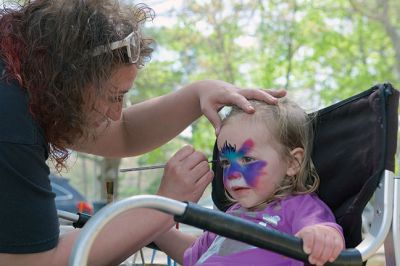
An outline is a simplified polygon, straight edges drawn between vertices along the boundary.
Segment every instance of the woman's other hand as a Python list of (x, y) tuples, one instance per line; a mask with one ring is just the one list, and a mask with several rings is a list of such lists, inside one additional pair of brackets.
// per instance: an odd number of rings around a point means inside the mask
[(188, 145), (181, 149), (168, 161), (164, 171), (164, 174), (159, 189), (157, 193), (158, 195), (167, 197), (182, 201), (187, 201), (196, 202), (199, 200), (208, 184), (212, 181), (213, 175), (208, 162), (204, 154), (195, 150), (192, 146)]
[(218, 80), (203, 80), (190, 84), (190, 86), (196, 87), (202, 113), (204, 114), (215, 128), (216, 136), (219, 132), (221, 123), (221, 119), (218, 114), (218, 111), (224, 106), (231, 106), (236, 105), (248, 113), (253, 113), (255, 110), (248, 101), (251, 99), (264, 101), (270, 104), (277, 104), (277, 98), (280, 98), (286, 95), (286, 91), (282, 89), (278, 90), (249, 89), (245, 88), (241, 89), (236, 86), (226, 82)]

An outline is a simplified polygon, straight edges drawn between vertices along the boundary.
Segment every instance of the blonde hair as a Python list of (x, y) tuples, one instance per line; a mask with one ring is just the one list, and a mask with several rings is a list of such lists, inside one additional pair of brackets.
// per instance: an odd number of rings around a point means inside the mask
[[(267, 202), (278, 199), (281, 199), (290, 194), (307, 194), (316, 191), (319, 185), (319, 178), (311, 158), (313, 138), (313, 131), (312, 122), (314, 117), (309, 115), (299, 106), (294, 102), (285, 97), (278, 100), (278, 105), (272, 105), (263, 102), (252, 100), (250, 102), (256, 111), (251, 117), (255, 122), (264, 126), (274, 138), (279, 146), (279, 150), (282, 151), (283, 159), (295, 159), (290, 152), (296, 148), (302, 148), (304, 151), (304, 157), (302, 161), (298, 162), (300, 166), (299, 171), (295, 176), (286, 176), (274, 192)], [(232, 109), (224, 119), (222, 123), (222, 126), (234, 117), (240, 114), (245, 114), (243, 110), (237, 107), (232, 107)], [(228, 192), (226, 192), (227, 197), (232, 200)]]

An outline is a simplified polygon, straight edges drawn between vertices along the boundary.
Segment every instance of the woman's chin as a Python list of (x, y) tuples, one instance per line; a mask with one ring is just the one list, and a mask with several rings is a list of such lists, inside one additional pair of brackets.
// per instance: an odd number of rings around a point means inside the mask
[(95, 130), (96, 129), (103, 127), (107, 124), (107, 121), (105, 120), (101, 120), (103, 121), (99, 121), (93, 122), (92, 126)]

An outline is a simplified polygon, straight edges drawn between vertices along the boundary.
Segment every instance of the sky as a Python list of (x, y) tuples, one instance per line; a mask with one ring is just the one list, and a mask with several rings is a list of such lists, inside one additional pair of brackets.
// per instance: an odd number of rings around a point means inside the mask
[(151, 0), (133, 1), (129, 0), (130, 2), (139, 3), (144, 3), (150, 7), (155, 11), (155, 18), (152, 25), (157, 26), (168, 25), (172, 24), (175, 20), (174, 18), (168, 17), (165, 13), (169, 11), (172, 8), (177, 8), (181, 6), (183, 1), (184, 0)]

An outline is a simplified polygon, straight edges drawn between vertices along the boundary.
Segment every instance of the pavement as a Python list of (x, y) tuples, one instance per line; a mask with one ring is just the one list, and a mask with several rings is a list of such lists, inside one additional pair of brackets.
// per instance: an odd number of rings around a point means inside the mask
[(141, 265), (152, 266), (165, 265), (163, 266), (172, 265), (170, 266), (181, 265), (176, 263), (175, 262), (175, 265), (173, 259), (168, 258), (166, 254), (160, 251), (156, 251), (152, 249), (148, 248), (143, 248), (141, 252), (138, 252), (134, 255), (129, 258), (122, 264), (119, 266), (134, 266)]
[(367, 262), (366, 266), (384, 266), (386, 265), (385, 258), (384, 248), (382, 246), (375, 255), (370, 258)]

